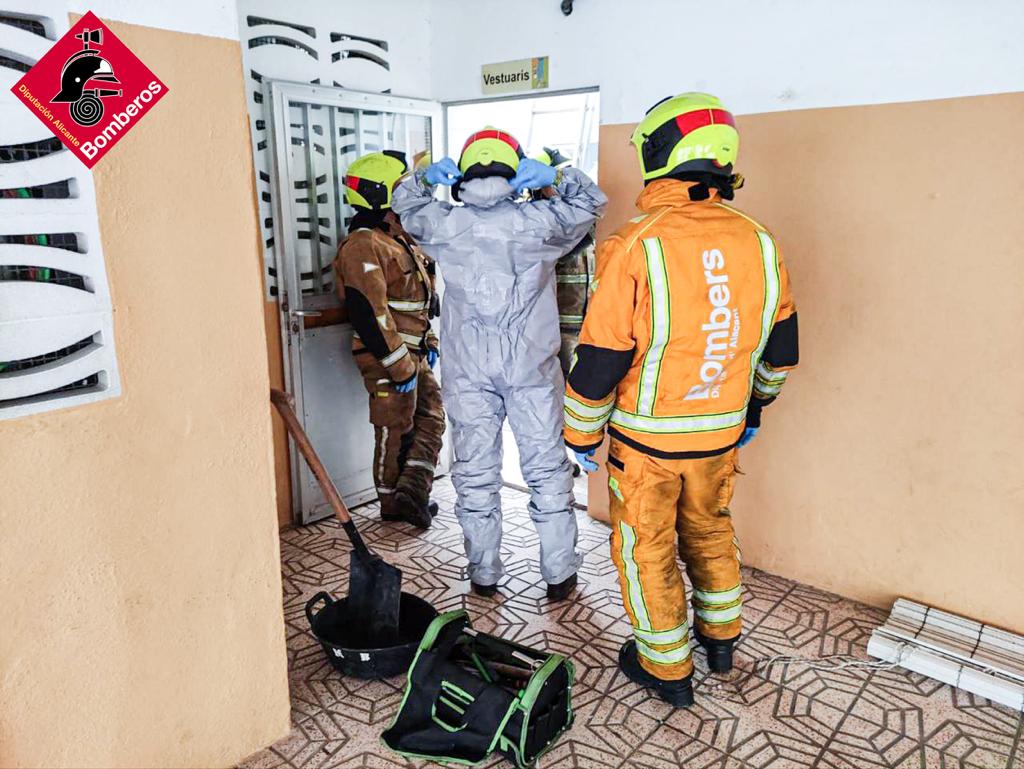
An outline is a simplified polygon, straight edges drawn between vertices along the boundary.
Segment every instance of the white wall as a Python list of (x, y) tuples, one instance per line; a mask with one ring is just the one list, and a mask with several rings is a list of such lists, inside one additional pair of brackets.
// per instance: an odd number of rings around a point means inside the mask
[(168, 30), (232, 39), (238, 39), (237, 13), (235, 0), (72, 0), (68, 3), (70, 13), (83, 14), (91, 9), (103, 21), (118, 21)]
[(1024, 90), (1024, 4), (1018, 0), (862, 0), (858, 2), (795, 0), (742, 0), (711, 4), (680, 0), (577, 0), (572, 16), (562, 16), (557, 0), (476, 0), (472, 3), (431, 0), (433, 97), (446, 101), (481, 97), (480, 64), (549, 54), (551, 89), (600, 85), (603, 124), (634, 123), (652, 103), (668, 95), (688, 90), (706, 90), (718, 94), (735, 113), (751, 113), (845, 105), (909, 101)]

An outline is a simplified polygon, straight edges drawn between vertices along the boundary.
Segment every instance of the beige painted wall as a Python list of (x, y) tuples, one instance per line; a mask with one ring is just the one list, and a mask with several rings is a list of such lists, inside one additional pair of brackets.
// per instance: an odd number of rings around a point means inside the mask
[[(802, 362), (775, 405), (766, 410), (761, 434), (740, 457), (745, 476), (738, 482), (734, 511), (746, 563), (881, 606), (902, 595), (1024, 632), (1024, 491), (1021, 456), (1024, 445), (1024, 215), (1024, 155), (1018, 134), (1024, 122), (1024, 93), (938, 101), (742, 116), (740, 169), (749, 180), (735, 203), (775, 230), (791, 273), (800, 315)], [(631, 125), (601, 127), (601, 182), (613, 201), (604, 223), (607, 232), (630, 215), (640, 186), (634, 152), (627, 144)], [(591, 506), (607, 510), (605, 478), (591, 482)]]
[(238, 42), (111, 23), (113, 30), (169, 85), (170, 93), (95, 168), (102, 236), (112, 291), (124, 396), (112, 401), (0, 423), (4, 488), (0, 519), (0, 766), (92, 767), (227, 766), (287, 733), (288, 700), (259, 252), (248, 132)]

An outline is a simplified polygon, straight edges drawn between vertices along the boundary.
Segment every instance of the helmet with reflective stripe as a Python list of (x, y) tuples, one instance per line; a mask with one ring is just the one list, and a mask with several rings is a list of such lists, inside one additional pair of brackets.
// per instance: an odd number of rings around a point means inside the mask
[(538, 160), (537, 161), (556, 168), (560, 168), (571, 164), (572, 160), (563, 154), (557, 149), (544, 147), (540, 153), (532, 159)]
[(470, 136), (465, 142), (459, 161), (459, 168), (463, 174), (462, 181), (489, 176), (502, 176), (510, 179), (515, 176), (520, 160), (524, 155), (519, 143), (513, 136), (492, 126), (488, 126)]
[(650, 109), (634, 131), (631, 141), (636, 148), (645, 182), (670, 175), (686, 172), (706, 173), (730, 177), (738, 153), (739, 137), (732, 114), (727, 111), (717, 97), (702, 93), (685, 93), (661, 101)]
[(346, 201), (352, 206), (374, 210), (382, 210), (391, 208), (392, 189), (408, 168), (404, 153), (392, 150), (387, 150), (366, 155), (353, 162), (348, 168), (344, 180)]

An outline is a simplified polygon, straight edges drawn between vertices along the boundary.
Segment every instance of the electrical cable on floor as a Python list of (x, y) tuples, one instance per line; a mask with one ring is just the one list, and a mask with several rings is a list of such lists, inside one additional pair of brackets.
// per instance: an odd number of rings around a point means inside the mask
[[(900, 666), (905, 648), (913, 647), (911, 643), (903, 643), (898, 649), (896, 661), (873, 661), (860, 658), (847, 654), (836, 654), (813, 658), (807, 658), (784, 655), (775, 655), (768, 657), (753, 658), (749, 675), (754, 677), (762, 666), (766, 671), (777, 664), (801, 667), (809, 670), (830, 671), (853, 669), (889, 670)], [(730, 696), (723, 696), (724, 689), (739, 679), (739, 677), (730, 680), (719, 680), (708, 678), (700, 688), (700, 692), (707, 698), (739, 704), (744, 704), (743, 700), (737, 698), (742, 692), (729, 692)]]

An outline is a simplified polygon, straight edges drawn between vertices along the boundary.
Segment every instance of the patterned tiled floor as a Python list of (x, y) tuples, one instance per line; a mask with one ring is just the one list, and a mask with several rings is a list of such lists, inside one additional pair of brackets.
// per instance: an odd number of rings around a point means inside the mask
[[(885, 613), (755, 569), (744, 569), (746, 631), (737, 652), (737, 669), (725, 677), (709, 676), (701, 653), (696, 654), (697, 705), (677, 712), (629, 683), (616, 669), (617, 648), (627, 636), (614, 571), (607, 554), (607, 529), (578, 513), (585, 561), (577, 600), (551, 607), (544, 599), (544, 586), (536, 567), (536, 537), (525, 511), (526, 494), (505, 490), (507, 577), (498, 600), (469, 595), (460, 531), (453, 512), (454, 491), (442, 480), (435, 493), (442, 510), (431, 531), (419, 535), (409, 526), (379, 523), (373, 505), (355, 511), (361, 529), (370, 545), (405, 572), (405, 586), (442, 610), (466, 607), (478, 629), (568, 654), (576, 664), (578, 684), (574, 689), (575, 726), (542, 761), (541, 767), (676, 769), (921, 768), (1024, 769), (1021, 714), (906, 671), (860, 666), (839, 667), (842, 660), (814, 660), (836, 654), (862, 658), (871, 629), (884, 620)], [(342, 596), (347, 588), (348, 543), (338, 525), (332, 521), (283, 533), (282, 549), (293, 724), (290, 736), (242, 764), (244, 768), (417, 767), (382, 747), (378, 738), (398, 707), (403, 679), (369, 682), (339, 677), (309, 633), (302, 606), (320, 588)]]

